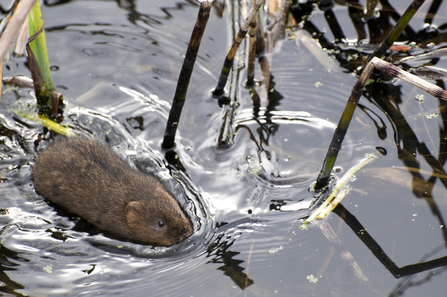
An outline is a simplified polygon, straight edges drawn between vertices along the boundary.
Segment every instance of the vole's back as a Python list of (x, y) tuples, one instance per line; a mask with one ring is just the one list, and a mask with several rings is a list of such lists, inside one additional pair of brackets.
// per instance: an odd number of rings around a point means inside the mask
[(47, 199), (81, 215), (88, 220), (96, 221), (98, 216), (104, 215), (104, 213), (85, 211), (95, 207), (102, 210), (106, 206), (115, 208), (124, 204), (129, 191), (122, 185), (133, 181), (132, 179), (137, 178), (137, 174), (132, 171), (126, 163), (104, 146), (91, 140), (79, 138), (59, 141), (52, 145), (38, 156), (33, 167), (33, 177), (36, 191)]

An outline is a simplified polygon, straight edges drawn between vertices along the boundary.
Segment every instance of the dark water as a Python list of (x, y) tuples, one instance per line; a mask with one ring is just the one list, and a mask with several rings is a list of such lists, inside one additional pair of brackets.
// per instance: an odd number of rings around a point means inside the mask
[[(254, 116), (252, 98), (243, 86), (246, 67), (241, 68), (239, 81), (231, 87), (239, 102), (234, 126), (237, 133), (230, 149), (218, 150), (216, 146), (224, 110), (211, 95), (231, 41), (232, 30), (231, 19), (240, 12), (235, 3), (228, 3), (222, 14), (214, 7), (202, 42), (176, 139), (177, 168), (169, 167), (165, 152), (160, 149), (165, 124), (186, 48), (198, 9), (194, 2), (146, 1), (46, 1), (42, 8), (54, 84), (67, 101), (64, 124), (83, 134), (93, 136), (105, 142), (132, 165), (164, 177), (194, 221), (195, 235), (179, 246), (166, 249), (133, 244), (108, 237), (59, 208), (51, 206), (32, 189), (31, 168), (35, 155), (47, 146), (55, 134), (15, 114), (14, 110), (29, 108), (33, 101), (32, 92), (3, 87), (0, 109), (0, 239), (0, 290), (4, 295), (57, 296), (127, 295), (132, 296), (346, 296), (411, 296), (445, 296), (444, 268), (437, 268), (408, 277), (396, 279), (337, 214), (330, 214), (328, 221), (367, 278), (358, 279), (351, 266), (340, 257), (318, 227), (310, 226), (308, 231), (300, 231), (297, 219), (307, 214), (312, 198), (308, 188), (315, 180), (338, 120), (356, 79), (351, 66), (360, 53), (372, 52), (368, 34), (363, 44), (353, 44), (358, 37), (345, 6), (334, 6), (333, 10), (348, 41), (324, 52), (309, 36), (308, 30), (289, 31), (270, 56), (270, 69), (275, 85), (272, 92), (263, 86), (257, 88), (262, 103), (258, 116)], [(351, 192), (342, 203), (357, 219), (394, 263), (399, 267), (446, 256), (444, 216), (447, 203), (447, 191), (438, 177), (443, 177), (442, 169), (434, 172), (432, 156), (442, 164), (445, 157), (444, 106), (435, 98), (408, 84), (394, 81), (369, 85), (360, 101), (363, 109), (357, 109), (336, 164), (345, 173), (370, 152), (380, 157), (358, 173)], [(438, 32), (422, 32), (429, 3), (421, 8), (409, 25), (419, 34), (415, 40), (422, 46), (415, 53), (426, 51), (428, 40), (434, 42), (431, 51), (445, 46), (446, 20), (442, 13), (433, 20)], [(9, 57), (4, 66), (4, 76), (29, 75), (25, 57)], [(335, 39), (321, 10), (314, 7), (311, 20), (331, 45)], [(402, 14), (410, 1), (391, 1), (395, 9)], [(446, 57), (429, 61), (438, 68), (447, 68)], [(390, 113), (387, 98), (399, 108), (402, 116)], [(403, 156), (397, 145), (404, 146), (414, 159)], [(418, 67), (428, 61), (417, 61), (403, 67)], [(13, 2), (8, 0), (0, 4), (7, 11)], [(422, 103), (415, 100), (417, 94), (426, 95)], [(446, 12), (447, 6), (444, 2), (438, 12)], [(413, 41), (408, 33), (402, 41)], [(263, 75), (257, 64), (257, 78)], [(319, 281), (310, 283), (311, 275)], [(442, 86), (445, 77), (436, 82)]]

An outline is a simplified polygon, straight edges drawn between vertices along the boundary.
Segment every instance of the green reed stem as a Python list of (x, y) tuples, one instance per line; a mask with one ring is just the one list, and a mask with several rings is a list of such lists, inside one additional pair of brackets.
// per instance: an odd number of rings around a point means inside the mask
[(360, 77), (354, 87), (349, 98), (342, 115), (339, 123), (335, 131), (321, 170), (316, 182), (315, 189), (316, 191), (320, 191), (327, 186), (334, 165), (354, 112), (365, 85), (373, 69), (375, 68), (387, 73), (387, 74), (400, 79), (413, 85), (440, 99), (447, 101), (447, 91), (418, 77), (408, 73), (393, 65), (378, 58), (374, 57), (366, 66)]
[(401, 34), (409, 22), (420, 7), (424, 2), (426, 0), (414, 0), (409, 6), (397, 23), (394, 28), (390, 32), (377, 49), (368, 57), (367, 62), (370, 62), (375, 56), (380, 58), (384, 56), (386, 52), (393, 44)]
[(344, 138), (361, 95), (366, 82), (374, 68), (373, 63), (368, 63), (354, 87), (349, 98), (334, 134), (326, 155), (322, 168), (316, 182), (315, 189), (316, 191), (320, 191), (327, 186), (333, 168)]
[[(29, 45), (33, 54), (36, 59), (40, 71), (43, 79), (43, 84), (39, 83), (40, 85), (38, 89), (36, 87), (36, 82), (34, 82), (35, 89), (39, 91), (39, 93), (35, 95), (38, 97), (46, 97), (46, 105), (51, 105), (51, 94), (54, 90), (53, 83), (53, 79), (51, 78), (50, 65), (48, 58), (47, 46), (45, 38), (45, 30), (42, 31)], [(39, 0), (34, 4), (33, 9), (29, 15), (28, 21), (29, 35), (32, 36), (40, 31), (43, 27), (43, 23), (42, 14), (40, 10)]]

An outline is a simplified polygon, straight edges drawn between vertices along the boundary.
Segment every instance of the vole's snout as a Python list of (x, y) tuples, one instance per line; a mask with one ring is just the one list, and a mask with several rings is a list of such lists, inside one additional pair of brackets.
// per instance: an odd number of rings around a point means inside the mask
[(180, 237), (183, 239), (188, 237), (192, 234), (189, 234), (192, 232), (189, 232), (186, 228), (182, 228), (180, 232)]

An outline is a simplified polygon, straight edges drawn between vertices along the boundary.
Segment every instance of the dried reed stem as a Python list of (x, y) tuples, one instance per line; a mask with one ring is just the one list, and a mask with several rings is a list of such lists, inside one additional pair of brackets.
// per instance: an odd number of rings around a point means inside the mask
[(249, 12), (247, 17), (240, 29), (227, 55), (219, 78), (218, 83), (213, 93), (216, 97), (223, 94), (223, 90), (226, 84), (230, 70), (233, 64), (234, 58), (239, 47), (239, 46), (246, 35), (251, 21), (257, 13), (260, 7), (264, 4), (265, 0), (257, 0), (253, 5)]
[(22, 0), (19, 4), (11, 18), (11, 19), (0, 39), (0, 60), (4, 60), (3, 59), (8, 51), (28, 15), (34, 4), (37, 0)]

